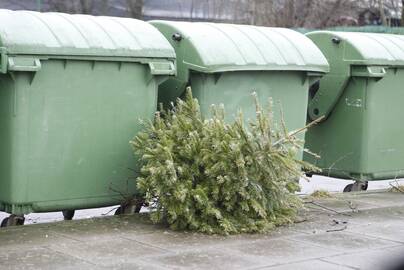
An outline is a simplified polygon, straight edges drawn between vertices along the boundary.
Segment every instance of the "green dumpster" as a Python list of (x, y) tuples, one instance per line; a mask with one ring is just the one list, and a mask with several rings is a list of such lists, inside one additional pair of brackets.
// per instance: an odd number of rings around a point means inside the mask
[(227, 119), (232, 119), (241, 108), (246, 118), (255, 118), (255, 107), (250, 93), (256, 92), (262, 104), (272, 97), (275, 106), (274, 111), (275, 117), (279, 119), (279, 103), (283, 108), (284, 117), (288, 129), (292, 130), (303, 127), (306, 121), (308, 91), (309, 85), (322, 76), (329, 68), (326, 59), (315, 45), (303, 35), (292, 30), (279, 28), (271, 28), (241, 25), (158, 21), (150, 22), (163, 34), (175, 49), (177, 57), (177, 76), (171, 78), (159, 86), (159, 101), (167, 104), (183, 94), (186, 86), (191, 85), (194, 97), (199, 100), (202, 113), (207, 115), (212, 104), (225, 104)]
[(323, 175), (346, 179), (352, 179), (363, 183), (360, 189), (366, 189), (368, 180), (374, 180), (404, 177), (404, 126), (401, 121), (404, 117), (403, 105), (404, 95), (404, 37), (398, 35), (319, 31), (306, 34), (323, 52), (330, 64), (330, 73), (325, 76), (311, 89), (308, 110), (309, 118), (313, 120), (321, 116), (325, 116), (324, 120), (306, 133), (306, 148), (322, 156), (318, 161), (309, 155), (304, 155), (304, 160), (311, 162), (322, 168)]
[(128, 142), (141, 128), (138, 119), (152, 118), (157, 104), (157, 88), (159, 83), (175, 73), (175, 52), (165, 38), (152, 26), (144, 22), (132, 19), (18, 11), (0, 10), (0, 206), (0, 210), (19, 215), (36, 212), (67, 210), (107, 206), (119, 203), (126, 197), (136, 192), (134, 180), (135, 162)]

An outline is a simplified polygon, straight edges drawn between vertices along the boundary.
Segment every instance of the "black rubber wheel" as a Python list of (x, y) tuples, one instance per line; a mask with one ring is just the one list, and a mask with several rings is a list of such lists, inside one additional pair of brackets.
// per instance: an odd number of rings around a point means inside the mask
[(15, 215), (13, 214), (3, 220), (1, 223), (0, 227), (18, 226), (20, 226), (24, 225), (25, 220), (24, 216), (19, 215)]
[(348, 185), (344, 188), (343, 192), (350, 192), (354, 191), (357, 192), (362, 191), (366, 191), (368, 187), (368, 181), (358, 181), (356, 182)]
[(75, 210), (63, 210), (62, 213), (65, 221), (66, 220), (72, 220), (74, 216), (75, 212)]
[[(134, 204), (136, 205), (130, 204), (126, 205), (122, 205), (115, 211), (114, 215), (129, 214), (135, 213), (139, 213), (141, 209), (144, 204), (143, 202), (139, 202), (139, 203)], [(133, 212), (131, 213), (127, 213), (128, 209), (133, 209)]]
[(343, 190), (343, 192), (351, 192), (353, 188), (353, 184), (348, 184)]
[(19, 216), (14, 218), (16, 218), (16, 219), (13, 225), (21, 226), (24, 225), (25, 219), (24, 217)]
[(3, 219), (0, 226), (0, 227), (4, 228), (2, 227), (7, 227), (9, 218), (8, 217), (4, 219)]
[(135, 213), (139, 213), (143, 205), (143, 201), (142, 203), (138, 203), (135, 208), (135, 210), (134, 208)]
[(367, 181), (363, 182), (363, 183), (361, 187), (362, 190), (365, 191), (368, 189), (368, 181)]
[(115, 212), (114, 215), (121, 215), (122, 213), (122, 207), (121, 206), (119, 207), (118, 208)]

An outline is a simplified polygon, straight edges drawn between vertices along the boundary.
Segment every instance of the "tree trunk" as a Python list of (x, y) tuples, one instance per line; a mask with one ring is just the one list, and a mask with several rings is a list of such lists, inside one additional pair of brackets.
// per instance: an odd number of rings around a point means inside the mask
[(331, 18), (332, 18), (332, 14), (333, 14), (338, 11), (342, 3), (342, 0), (336, 0), (334, 4), (328, 11), (324, 16), (324, 18), (321, 23), (320, 26), (320, 27), (324, 27), (328, 26), (328, 24)]
[(256, 23), (256, 15), (257, 17), (256, 10), (256, 0), (251, 0), (251, 4), (249, 12), (250, 14), (250, 25), (255, 25)]
[(302, 11), (302, 13), (296, 24), (297, 26), (301, 27), (305, 27), (306, 21), (310, 14), (310, 12), (313, 12), (313, 0), (307, 0), (305, 3), (304, 7)]
[(141, 19), (143, 18), (143, 0), (126, 0), (127, 6), (129, 13), (132, 18)]
[(194, 11), (194, 0), (191, 0), (190, 15), (190, 21), (194, 20), (193, 19)]
[(108, 13), (109, 5), (108, 0), (102, 0), (101, 13), (103, 15), (107, 15)]
[(92, 0), (80, 0), (80, 12), (84, 14), (92, 14), (93, 9), (94, 5), (94, 1)]
[(293, 0), (288, 0), (287, 3), (287, 17), (286, 26), (289, 27), (293, 27), (295, 24), (295, 1)]
[(384, 1), (382, 0), (378, 0), (379, 11), (381, 20), (383, 26), (387, 26), (387, 22), (384, 9)]
[(404, 0), (402, 0), (401, 3), (402, 3), (401, 10), (401, 15), (400, 26), (404, 26)]

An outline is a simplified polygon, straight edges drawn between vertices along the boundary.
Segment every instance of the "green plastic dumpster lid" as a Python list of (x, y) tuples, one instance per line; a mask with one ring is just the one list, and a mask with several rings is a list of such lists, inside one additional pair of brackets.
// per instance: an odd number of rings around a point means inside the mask
[(295, 70), (304, 71), (327, 72), (329, 68), (327, 61), (318, 48), (307, 37), (290, 29), (260, 27), (254, 26), (207, 23), (174, 22), (166, 21), (151, 21), (150, 23), (160, 30), (173, 46), (177, 53), (178, 75), (182, 79), (186, 80), (188, 70), (193, 70), (210, 73), (215, 72), (246, 70)]
[(404, 36), (400, 35), (373, 33), (345, 32), (321, 31), (314, 31), (306, 35), (316, 43), (327, 57), (328, 61), (332, 61), (334, 53), (327, 51), (327, 43), (338, 43), (338, 46), (343, 46), (344, 51), (342, 59), (334, 59), (337, 61), (349, 61), (353, 64), (376, 65), (399, 66), (404, 65)]
[(43, 13), (28, 11), (15, 11), (0, 9), (0, 47), (3, 47), (8, 54), (74, 56), (120, 57), (161, 58), (175, 58), (175, 52), (165, 38), (153, 27), (145, 22), (136, 19), (81, 15), (72, 15), (60, 13)]

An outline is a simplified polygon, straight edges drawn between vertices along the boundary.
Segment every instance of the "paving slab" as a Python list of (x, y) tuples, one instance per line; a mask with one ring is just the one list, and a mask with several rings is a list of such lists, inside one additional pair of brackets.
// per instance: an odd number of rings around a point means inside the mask
[[(359, 213), (352, 218), (352, 225), (348, 227), (346, 231), (354, 233), (357, 235), (364, 235), (372, 237), (396, 242), (397, 243), (404, 244), (404, 209), (398, 208), (384, 208), (380, 209), (374, 209), (370, 211), (364, 211)], [(353, 225), (358, 224), (360, 225)]]
[(123, 236), (124, 238), (146, 244), (164, 250), (171, 250), (173, 251), (187, 249), (198, 249), (202, 247), (208, 247), (212, 245), (220, 245), (229, 240), (230, 238), (224, 236), (214, 235), (205, 235), (197, 233), (187, 232), (176, 232), (166, 229), (162, 230), (158, 230), (153, 233), (145, 234), (138, 234), (128, 233)]
[(364, 193), (335, 195), (328, 199), (306, 198), (306, 209), (302, 210), (297, 223), (278, 228), (268, 234), (246, 234), (229, 236), (207, 235), (190, 232), (176, 232), (160, 225), (153, 225), (146, 214), (126, 216), (115, 216), (29, 225), (0, 229), (0, 269), (164, 269), (321, 269), (387, 269), (386, 264), (404, 256), (404, 195), (399, 193), (379, 192)]
[[(376, 191), (370, 192), (366, 192), (366, 196), (363, 192), (355, 193), (351, 196), (346, 196), (346, 199), (349, 200), (357, 201), (362, 203), (366, 203), (370, 204), (375, 205), (379, 208), (382, 207), (388, 207), (403, 206), (404, 204), (403, 197), (404, 199), (404, 193), (396, 192), (391, 192), (387, 191), (380, 192)], [(387, 192), (391, 193), (390, 194), (389, 196), (384, 195)], [(342, 194), (341, 197), (344, 197), (344, 194)]]
[(320, 246), (316, 246), (309, 242), (305, 243), (288, 239), (286, 238), (282, 238), (250, 242), (248, 242), (234, 246), (228, 246), (224, 249), (233, 254), (237, 253), (243, 256), (243, 254), (247, 254), (251, 256), (257, 257), (256, 261), (263, 261), (263, 265), (272, 265), (284, 263), (289, 263), (299, 261), (306, 259), (313, 259), (326, 257), (335, 255), (343, 253), (333, 248), (324, 248)]
[[(321, 209), (325, 210), (326, 208), (330, 209), (329, 212), (354, 212), (358, 210), (364, 211), (364, 210), (385, 208), (390, 207), (395, 207), (404, 206), (404, 193), (392, 192), (387, 191), (389, 190), (383, 190), (379, 191), (360, 192), (344, 193), (337, 193), (331, 194), (331, 198), (321, 198), (317, 199), (309, 196), (305, 198), (307, 206), (311, 207), (315, 209)], [(321, 199), (321, 206), (314, 204)], [(315, 202), (311, 205), (310, 202)]]
[(116, 265), (128, 264), (134, 265), (139, 267), (142, 264), (139, 260), (140, 257), (146, 257), (170, 253), (163, 250), (155, 248), (136, 242), (124, 239), (114, 240), (116, 241), (107, 240), (93, 241), (82, 243), (78, 242), (61, 245), (60, 244), (49, 247), (50, 250), (89, 262), (95, 265), (108, 267), (112, 267)]
[(310, 260), (308, 261), (302, 261), (294, 263), (290, 263), (286, 264), (273, 266), (269, 267), (260, 268), (260, 269), (265, 270), (311, 270), (315, 269), (334, 270), (349, 270), (353, 269), (353, 268), (336, 264), (324, 261), (318, 260)]
[(38, 226), (25, 226), (24, 228), (20, 227), (9, 228), (5, 229), (0, 229), (0, 252), (6, 249), (21, 248), (25, 247), (46, 246), (51, 245), (57, 243), (71, 243), (76, 241), (76, 240), (64, 237), (50, 230), (48, 230)]
[(86, 261), (69, 256), (63, 253), (56, 252), (43, 247), (31, 247), (30, 249), (26, 249), (10, 250), (6, 252), (0, 252), (0, 269), (60, 269), (69, 269), (73, 270), (78, 269), (96, 269), (96, 265), (90, 263)]
[(394, 241), (385, 240), (369, 236), (352, 233), (341, 231), (334, 231), (330, 232), (309, 235), (297, 236), (288, 239), (304, 243), (310, 243), (313, 245), (321, 247), (325, 250), (330, 249), (346, 252), (351, 252), (365, 250), (379, 249), (391, 247), (396, 247), (402, 244)]
[(398, 247), (367, 251), (364, 251), (356, 253), (350, 253), (346, 254), (327, 257), (322, 259), (324, 261), (356, 269), (377, 270), (384, 270), (388, 269), (397, 262), (401, 261), (402, 263), (404, 251), (403, 245)]
[(181, 252), (177, 252), (173, 254), (155, 257), (150, 257), (144, 258), (144, 261), (151, 263), (156, 263), (168, 269), (247, 269), (253, 266), (265, 265), (262, 262), (254, 260), (251, 256), (245, 256), (238, 254), (231, 253), (218, 249), (208, 248), (206, 249), (195, 250), (189, 251), (185, 250)]

